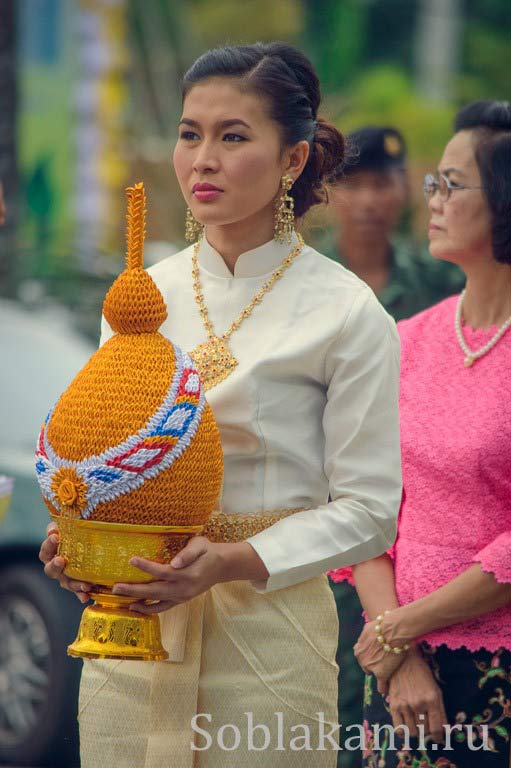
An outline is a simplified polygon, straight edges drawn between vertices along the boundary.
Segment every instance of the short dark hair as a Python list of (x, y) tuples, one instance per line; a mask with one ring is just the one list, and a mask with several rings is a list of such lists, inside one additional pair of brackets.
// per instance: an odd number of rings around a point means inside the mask
[(257, 43), (249, 45), (220, 47), (207, 51), (192, 65), (183, 78), (183, 100), (195, 84), (212, 77), (227, 77), (240, 79), (244, 87), (265, 97), (270, 109), (270, 115), (280, 126), (284, 145), (289, 146), (306, 139), (310, 146), (310, 154), (302, 173), (293, 186), (290, 193), (294, 199), (296, 216), (301, 218), (311, 206), (327, 201), (325, 183), (344, 161), (344, 138), (336, 128), (317, 115), (321, 97), (319, 80), (310, 62), (305, 55), (285, 42)]
[(500, 263), (511, 264), (511, 106), (509, 102), (493, 100), (480, 100), (469, 104), (459, 111), (455, 118), (454, 127), (456, 132), (464, 130), (474, 131), (476, 141), (475, 156), (480, 173), (483, 190), (490, 210), (492, 229), (492, 248), (495, 259)]

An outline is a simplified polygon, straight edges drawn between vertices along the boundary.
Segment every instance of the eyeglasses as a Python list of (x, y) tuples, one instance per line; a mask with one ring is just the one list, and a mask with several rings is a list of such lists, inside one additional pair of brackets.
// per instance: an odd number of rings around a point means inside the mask
[(451, 181), (448, 177), (443, 174), (439, 174), (438, 179), (432, 174), (427, 174), (424, 179), (423, 184), (423, 192), (427, 200), (430, 200), (436, 193), (438, 190), (441, 201), (446, 202), (450, 197), (452, 192), (457, 190), (478, 189), (484, 189), (484, 186), (475, 186), (465, 185)]

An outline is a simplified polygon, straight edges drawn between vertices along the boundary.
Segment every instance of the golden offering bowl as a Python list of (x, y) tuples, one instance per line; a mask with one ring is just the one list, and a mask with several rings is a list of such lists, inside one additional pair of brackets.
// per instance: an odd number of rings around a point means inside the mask
[(162, 645), (158, 615), (145, 615), (129, 610), (128, 605), (136, 600), (130, 597), (111, 594), (111, 589), (116, 582), (130, 583), (151, 582), (154, 577), (130, 565), (129, 559), (135, 555), (161, 563), (169, 563), (192, 537), (201, 533), (204, 526), (186, 526), (136, 525), (100, 522), (52, 515), (52, 520), (57, 524), (59, 531), (58, 554), (66, 559), (67, 563), (64, 573), (71, 578), (93, 584), (91, 596), (95, 604), (86, 608), (82, 616), (77, 638), (68, 648), (69, 655), (85, 658), (99, 658), (149, 660), (162, 660), (169, 657)]

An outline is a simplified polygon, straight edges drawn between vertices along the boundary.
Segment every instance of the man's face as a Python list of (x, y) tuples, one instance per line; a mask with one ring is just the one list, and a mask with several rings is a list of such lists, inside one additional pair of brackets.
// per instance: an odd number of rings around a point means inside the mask
[(363, 242), (377, 242), (388, 239), (397, 225), (408, 198), (408, 188), (405, 174), (400, 169), (389, 170), (362, 170), (353, 172), (339, 183), (331, 190), (329, 208), (336, 221), (340, 223), (344, 237)]

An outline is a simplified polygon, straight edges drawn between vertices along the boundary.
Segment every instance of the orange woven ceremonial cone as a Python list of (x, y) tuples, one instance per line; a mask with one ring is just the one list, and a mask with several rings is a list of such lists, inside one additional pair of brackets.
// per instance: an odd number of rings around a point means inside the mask
[[(124, 600), (111, 594), (110, 587), (117, 581), (144, 581), (152, 578), (127, 563), (133, 554), (168, 563), (193, 535), (201, 532), (218, 500), (222, 479), (223, 463), (219, 433), (191, 358), (158, 332), (168, 313), (158, 288), (143, 267), (143, 248), (145, 229), (145, 195), (142, 183), (128, 189), (127, 266), (107, 294), (102, 311), (115, 334), (95, 353), (62, 396), (42, 427), (36, 454), (36, 470), (42, 494), (53, 518), (58, 522), (61, 542), (59, 552), (68, 559), (66, 574), (101, 586), (92, 595), (107, 612)], [(162, 651), (139, 649), (140, 630), (128, 632), (131, 652), (118, 651), (117, 625), (99, 628), (97, 615), (93, 626), (86, 628), (86, 650), (70, 647), (77, 655), (134, 658), (162, 658)], [(110, 635), (91, 651), (89, 633), (103, 635), (107, 629)], [(151, 618), (138, 616), (124, 609), (133, 622)]]

